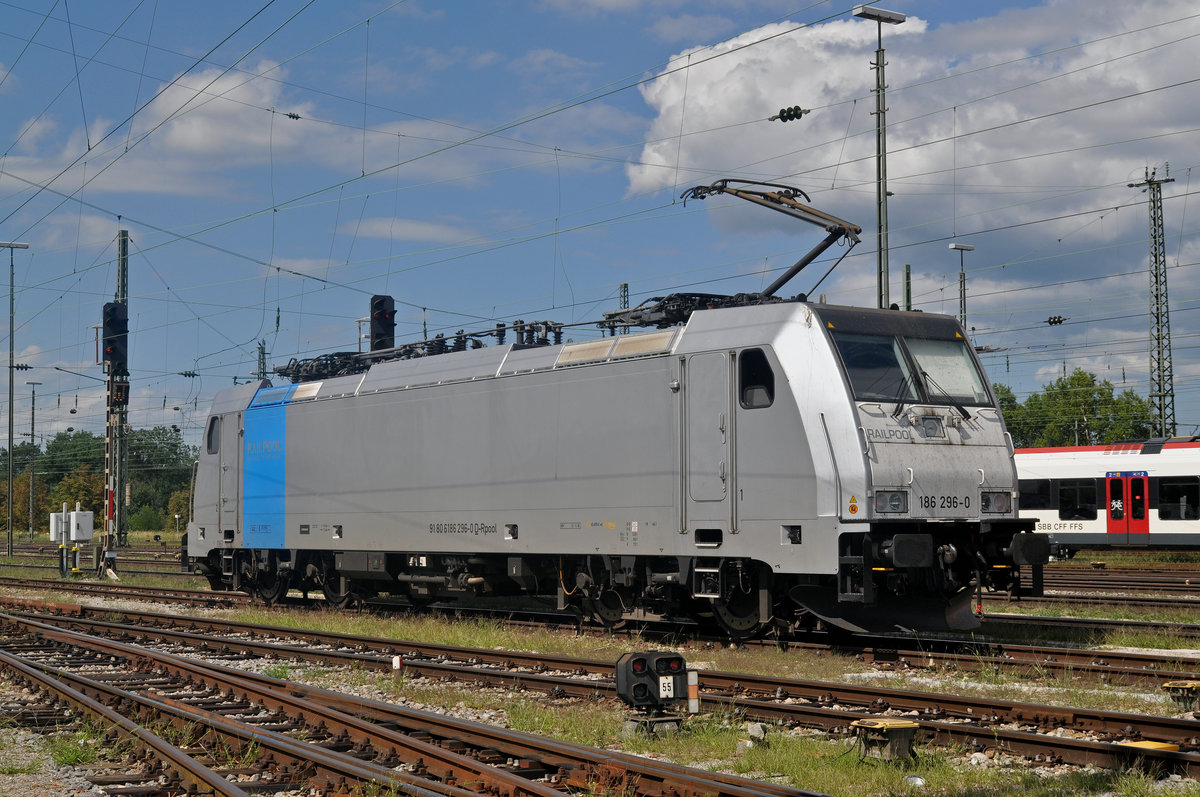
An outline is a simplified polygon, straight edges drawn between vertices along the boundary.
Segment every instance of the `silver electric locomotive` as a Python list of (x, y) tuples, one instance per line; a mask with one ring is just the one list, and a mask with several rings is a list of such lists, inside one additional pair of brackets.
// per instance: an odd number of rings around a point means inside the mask
[(984, 588), (1037, 593), (1049, 542), (1018, 516), (1012, 447), (988, 380), (955, 318), (931, 314), (829, 306), (759, 294), (749, 297), (687, 297), (683, 322), (675, 326), (664, 301), (607, 319), (614, 332), (641, 312), (657, 329), (560, 344), (519, 333), (518, 341), (427, 356), (395, 357), (380, 351), (360, 358), (360, 366), (286, 370), (296, 383), (259, 382), (232, 387), (216, 395), (200, 448), (186, 545), (196, 567), (216, 588), (252, 591), (272, 602), (293, 588), (320, 591), (334, 605), (383, 592), (425, 602), (468, 595), (530, 595), (575, 608), (613, 626), (632, 619), (691, 617), (739, 637), (818, 620), (849, 628), (966, 628), (977, 624), (974, 595)]

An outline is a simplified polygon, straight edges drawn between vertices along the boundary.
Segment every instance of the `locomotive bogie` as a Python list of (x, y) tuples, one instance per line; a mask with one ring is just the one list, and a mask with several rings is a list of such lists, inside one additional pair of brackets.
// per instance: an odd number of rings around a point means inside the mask
[(1013, 588), (1020, 564), (1036, 568), (1041, 540), (1015, 512), (1016, 480), (1004, 425), (976, 360), (954, 320), (940, 316), (784, 303), (694, 312), (684, 327), (555, 345), (507, 345), (376, 364), (364, 373), (278, 386), (265, 381), (224, 391), (216, 398), (197, 465), (188, 551), (214, 585), (256, 592), (271, 602), (291, 588), (322, 591), (334, 605), (382, 592), (421, 602), (464, 596), (534, 595), (616, 625), (631, 619), (690, 617), (714, 622), (732, 636), (750, 636), (771, 624), (804, 622), (808, 614), (848, 626), (871, 624), (870, 610), (888, 604), (900, 626), (970, 625), (960, 606), (973, 587)]

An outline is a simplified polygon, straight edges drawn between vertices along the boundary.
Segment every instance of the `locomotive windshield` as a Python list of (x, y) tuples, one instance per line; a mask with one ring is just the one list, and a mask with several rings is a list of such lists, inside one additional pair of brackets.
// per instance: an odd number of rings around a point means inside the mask
[(856, 399), (897, 403), (921, 402), (925, 403), (987, 405), (990, 401), (985, 381), (964, 341), (832, 331), (831, 335), (840, 355)]
[(860, 400), (879, 400), (893, 402), (911, 402), (919, 399), (911, 369), (904, 355), (898, 338), (887, 336), (834, 332), (833, 336), (849, 377), (855, 397)]

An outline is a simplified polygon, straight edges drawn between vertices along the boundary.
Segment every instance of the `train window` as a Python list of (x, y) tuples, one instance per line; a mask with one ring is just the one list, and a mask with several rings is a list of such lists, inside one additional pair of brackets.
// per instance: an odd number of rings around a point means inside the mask
[(206, 450), (207, 454), (217, 454), (219, 450), (220, 420), (220, 416), (213, 416), (209, 421), (208, 428), (206, 434)]
[(1109, 510), (1111, 519), (1116, 520), (1120, 520), (1124, 518), (1124, 509), (1123, 480), (1120, 478), (1113, 478), (1109, 480)]
[(741, 353), (738, 358), (739, 384), (739, 394), (741, 406), (746, 409), (766, 408), (772, 406), (774, 395), (774, 374), (764, 352), (760, 349), (750, 349)]
[(1146, 516), (1146, 478), (1134, 478), (1130, 480), (1129, 512), (1132, 519), (1137, 520), (1143, 520)]
[(935, 399), (939, 396), (966, 404), (990, 404), (986, 384), (965, 343), (961, 341), (906, 338), (906, 343), (922, 374), (930, 384), (928, 386), (931, 399)]
[(1039, 479), (1035, 480), (1019, 480), (1019, 509), (1048, 509), (1053, 508), (1052, 500), (1051, 483), (1050, 479)]
[(1159, 520), (1193, 520), (1200, 519), (1200, 478), (1193, 476), (1187, 477), (1163, 477), (1158, 480), (1158, 504)]
[(1096, 479), (1082, 479), (1080, 480), (1061, 480), (1058, 484), (1059, 506), (1059, 520), (1097, 520), (1097, 498)]
[(835, 332), (832, 336), (846, 370), (856, 399), (895, 402), (913, 402), (918, 400), (915, 382), (898, 340), (890, 336)]

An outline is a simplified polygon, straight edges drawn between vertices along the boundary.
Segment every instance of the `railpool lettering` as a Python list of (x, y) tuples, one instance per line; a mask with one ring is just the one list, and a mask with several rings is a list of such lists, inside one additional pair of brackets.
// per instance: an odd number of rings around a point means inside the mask
[(865, 431), (868, 439), (885, 441), (892, 440), (911, 440), (912, 436), (911, 431), (906, 429), (883, 429), (867, 428)]

